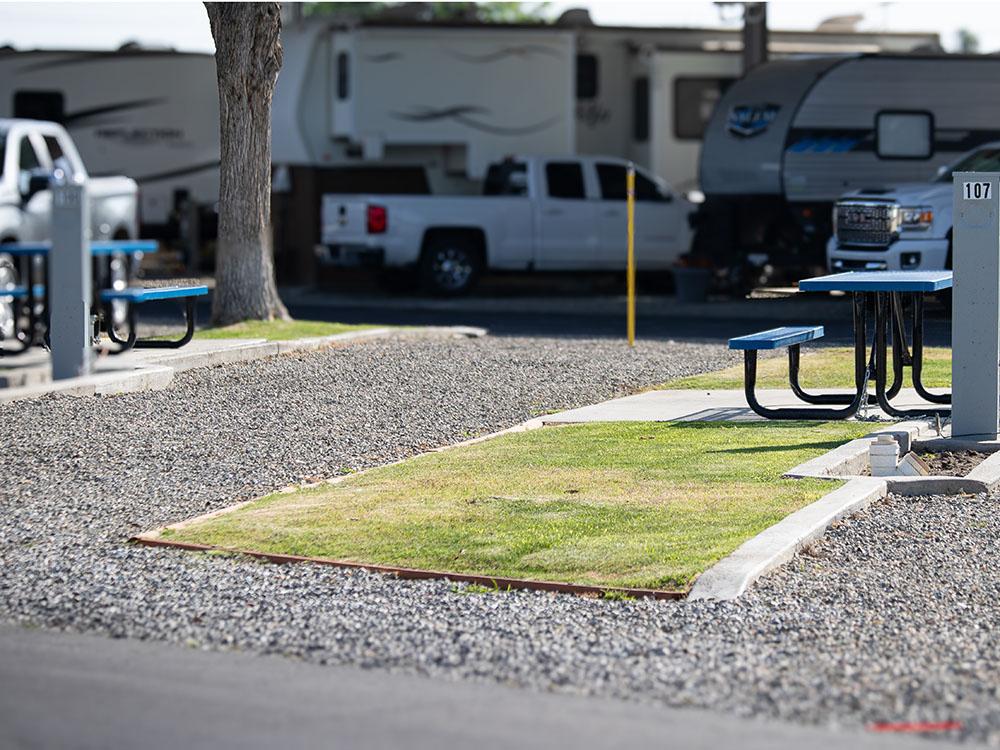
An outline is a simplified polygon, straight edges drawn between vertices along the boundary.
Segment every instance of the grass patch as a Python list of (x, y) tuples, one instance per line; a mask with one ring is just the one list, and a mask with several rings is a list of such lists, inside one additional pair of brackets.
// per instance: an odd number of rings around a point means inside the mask
[(305, 320), (276, 320), (272, 321), (247, 321), (223, 327), (201, 329), (195, 332), (195, 339), (218, 339), (241, 338), (265, 339), (269, 341), (278, 341), (309, 337), (317, 337), (370, 329), (376, 327), (371, 325)]
[[(805, 388), (854, 388), (853, 347), (829, 347), (803, 350), (800, 368), (800, 381)], [(710, 390), (743, 389), (743, 364), (721, 370), (669, 381), (657, 388)], [(922, 381), (929, 387), (949, 388), (951, 384), (951, 349), (942, 347), (925, 347)], [(757, 388), (788, 388), (788, 371), (787, 356), (783, 354), (776, 357), (758, 358)], [(904, 370), (904, 387), (912, 387), (909, 368)], [(888, 377), (891, 383), (891, 357)]]
[(774, 423), (636, 423), (567, 425), (513, 434), (359, 474), (338, 483), (263, 498), (231, 513), (167, 533), (171, 539), (238, 549), (311, 556), (502, 577), (542, 579), (609, 587), (684, 588), (699, 573), (754, 535), (834, 488), (830, 481), (781, 479), (786, 469), (869, 432), (870, 427), (859, 423), (778, 422)]

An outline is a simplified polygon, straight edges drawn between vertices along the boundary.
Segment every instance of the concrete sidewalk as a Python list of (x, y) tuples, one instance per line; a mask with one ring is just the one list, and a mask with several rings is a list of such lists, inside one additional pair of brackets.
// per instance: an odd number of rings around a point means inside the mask
[[(654, 390), (541, 417), (544, 424), (559, 424), (589, 422), (649, 421), (766, 421), (750, 410), (742, 390), (720, 390), (708, 391), (691, 389), (687, 390)], [(810, 406), (800, 401), (787, 389), (759, 389), (757, 393), (758, 399), (764, 406), (806, 408)], [(893, 402), (894, 406), (905, 409), (929, 406), (911, 389), (903, 389)], [(897, 421), (872, 405), (867, 413), (887, 421)], [(828, 392), (850, 393), (850, 390), (832, 389)]]

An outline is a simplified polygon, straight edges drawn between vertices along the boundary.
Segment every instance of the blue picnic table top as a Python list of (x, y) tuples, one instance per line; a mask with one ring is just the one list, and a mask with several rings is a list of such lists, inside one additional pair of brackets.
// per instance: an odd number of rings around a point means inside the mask
[(799, 282), (799, 289), (803, 291), (885, 292), (934, 292), (951, 288), (953, 284), (952, 271), (851, 271), (804, 279)]
[[(89, 243), (92, 256), (108, 256), (117, 253), (122, 253), (134, 255), (141, 253), (152, 253), (158, 251), (158, 242), (150, 240), (102, 240)], [(51, 242), (28, 242), (24, 243), (11, 243), (0, 245), (0, 253), (4, 253), (14, 256), (37, 255), (47, 255), (51, 249)]]

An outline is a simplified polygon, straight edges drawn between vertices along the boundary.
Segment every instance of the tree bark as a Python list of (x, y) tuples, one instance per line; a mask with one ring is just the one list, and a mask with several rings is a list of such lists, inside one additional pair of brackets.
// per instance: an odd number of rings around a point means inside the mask
[(218, 243), (216, 257), (216, 282), (212, 315), (214, 324), (223, 325), (249, 319), (289, 318), (277, 292), (270, 225), (271, 111), (273, 91), (282, 62), (280, 4), (276, 2), (258, 3), (227, 3), (205, 2), (216, 49), (215, 55), (219, 91), (221, 152)]

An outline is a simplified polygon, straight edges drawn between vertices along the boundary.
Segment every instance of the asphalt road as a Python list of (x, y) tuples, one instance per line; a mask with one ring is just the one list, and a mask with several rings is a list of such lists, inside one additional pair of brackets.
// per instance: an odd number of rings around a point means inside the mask
[(931, 747), (917, 738), (849, 732), (752, 721), (703, 712), (555, 694), (539, 694), (497, 685), (434, 681), (419, 677), (341, 667), (311, 665), (283, 658), (190, 650), (163, 644), (4, 627), (0, 635), (0, 748), (144, 748), (148, 750), (186, 748), (405, 748), (436, 750), (472, 747), (482, 750), (493, 748), (730, 748), (753, 750), (850, 748), (854, 750)]
[[(448, 308), (441, 308), (431, 300), (377, 294), (359, 302), (331, 293), (327, 301), (317, 304), (314, 299), (290, 302), (289, 309), (295, 318), (390, 325), (468, 325), (486, 328), (494, 335), (530, 336), (625, 337), (625, 315), (623, 305), (615, 310), (605, 299), (583, 296), (568, 301), (578, 309), (568, 313), (566, 298), (553, 298), (550, 307), (515, 297), (490, 301), (496, 304), (485, 305), (482, 298), (473, 297), (448, 303)], [(850, 305), (846, 299), (839, 306), (820, 301), (813, 305), (798, 303), (785, 306), (769, 301), (764, 316), (756, 311), (757, 300), (721, 303), (708, 315), (678, 314), (668, 309), (637, 313), (637, 338), (724, 341), (732, 337), (770, 328), (796, 324), (825, 325), (827, 343), (847, 344), (853, 341)], [(947, 345), (950, 341), (950, 320), (942, 310), (931, 306), (926, 317), (925, 341), (929, 345)]]

